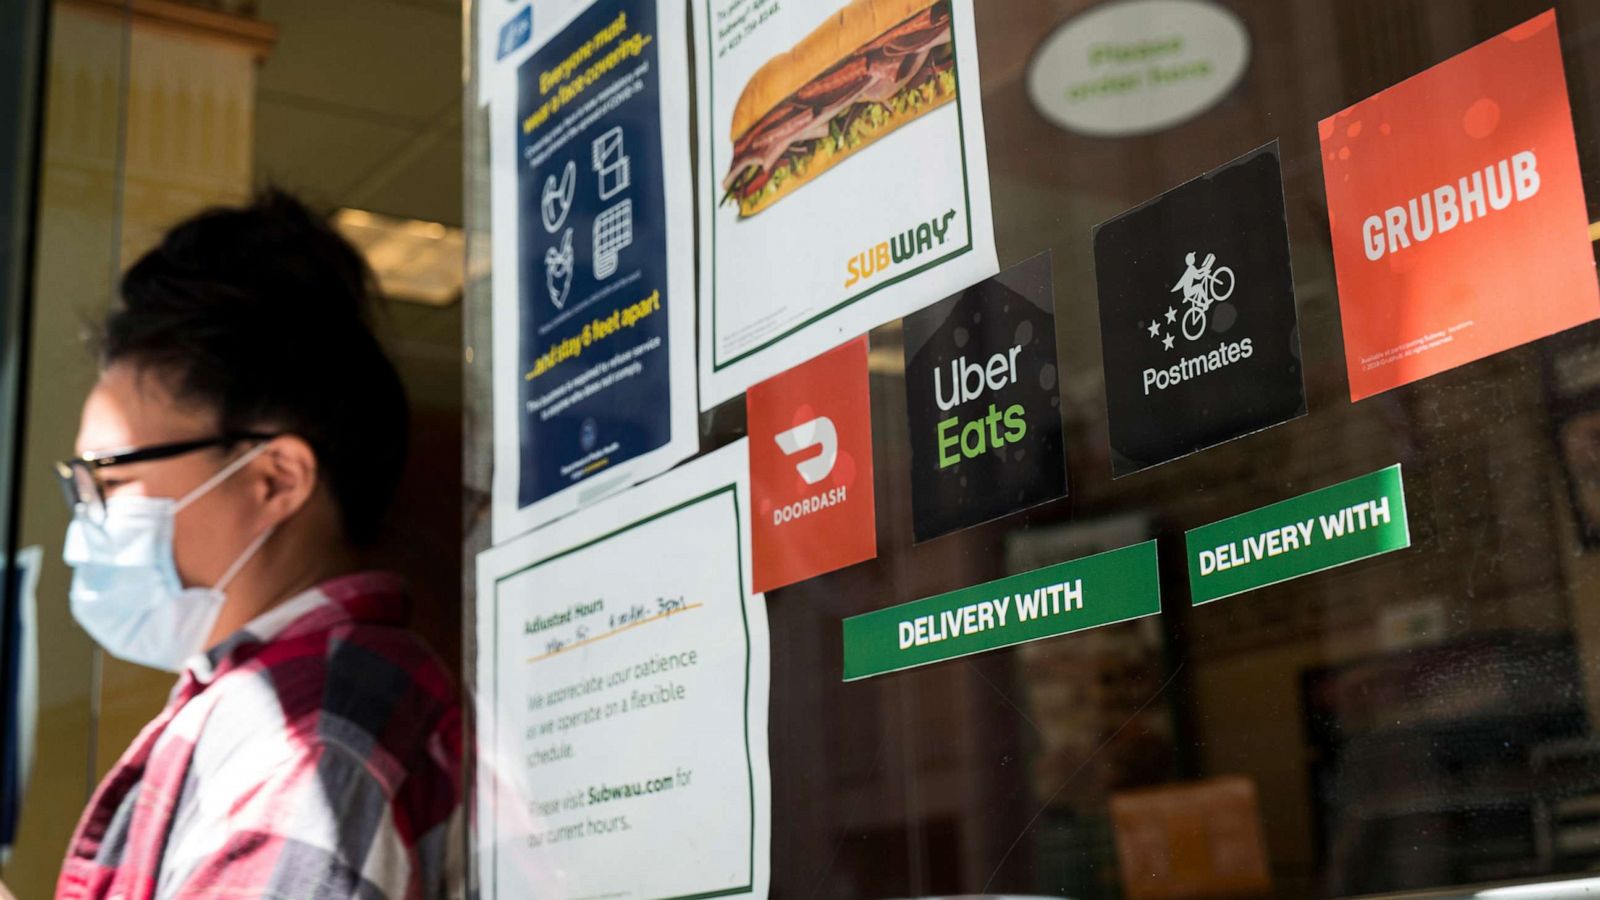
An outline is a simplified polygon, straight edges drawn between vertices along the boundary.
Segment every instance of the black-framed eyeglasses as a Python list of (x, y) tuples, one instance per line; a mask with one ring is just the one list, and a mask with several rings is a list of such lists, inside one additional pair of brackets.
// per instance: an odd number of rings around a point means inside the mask
[(104, 521), (106, 492), (99, 474), (101, 470), (120, 465), (169, 459), (203, 449), (252, 441), (259, 442), (275, 439), (279, 434), (256, 432), (241, 432), (199, 439), (162, 444), (91, 452), (55, 463), (55, 469), (69, 507), (75, 511), (82, 504), (92, 521)]

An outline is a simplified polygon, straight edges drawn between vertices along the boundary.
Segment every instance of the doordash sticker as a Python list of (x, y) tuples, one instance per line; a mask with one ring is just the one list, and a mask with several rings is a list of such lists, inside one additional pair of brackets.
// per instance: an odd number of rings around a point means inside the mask
[(1359, 400), (1600, 317), (1600, 301), (1555, 13), (1553, 9), (1318, 123), (1352, 400)]
[(754, 591), (765, 592), (875, 557), (876, 541), (867, 338), (863, 336), (771, 379), (752, 386), (747, 393), (752, 499), (752, 547)]
[(1066, 495), (1067, 489), (1057, 368), (1050, 256), (1045, 252), (904, 319), (905, 368), (912, 465), (913, 532), (919, 542)]

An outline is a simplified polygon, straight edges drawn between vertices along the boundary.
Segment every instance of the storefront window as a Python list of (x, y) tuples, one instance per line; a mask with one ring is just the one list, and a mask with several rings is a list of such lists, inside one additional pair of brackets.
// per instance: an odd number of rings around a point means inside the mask
[[(739, 84), (696, 83), (699, 290), (700, 456), (762, 430), (751, 385), (808, 360), (707, 330), (706, 290), (781, 292), (810, 235), (767, 246), (769, 276), (706, 256), (706, 241), (733, 242), (886, 155), (942, 140), (960, 172), (961, 146), (986, 145), (975, 226), (955, 216), (980, 276), (984, 221), (991, 212), (998, 288), (962, 292), (973, 281), (887, 293), (870, 328), (847, 316), (824, 348), (867, 334), (871, 449), (853, 465), (869, 474), (876, 551), (839, 557), (763, 594), (771, 679), (761, 773), (770, 767), (770, 835), (755, 829), (752, 870), (768, 867), (774, 896), (886, 897), (982, 893), (1081, 897), (1346, 896), (1433, 889), (1461, 896), (1578, 876), (1600, 859), (1593, 814), (1597, 670), (1600, 523), (1593, 213), (1597, 11), (1586, 5), (1497, 2), (1264, 2), (954, 3), (956, 63), (973, 27), (976, 67), (958, 67), (960, 92), (981, 99), (981, 135), (969, 107), (951, 104), (796, 188), (738, 194), (766, 172), (739, 172), (739, 129), (718, 130)], [(592, 880), (579, 862), (634, 838), (578, 833), (592, 820), (662, 822), (643, 800), (562, 806), (562, 799), (620, 775), (574, 724), (570, 742), (511, 739), (502, 706), (480, 702), (475, 874), (487, 896), (515, 896), (515, 878)], [(1154, 541), (1126, 563), (1151, 581), (1120, 583), (1119, 608), (1094, 624), (911, 668), (859, 659), (849, 619)], [(469, 95), (468, 475), (473, 554), (527, 530), (491, 517), (494, 470), (516, 464), (495, 441), (496, 272), (519, 247), (493, 210), (498, 112), (488, 96), (519, 26), (509, 5), (493, 34), (478, 32)], [(966, 481), (924, 480), (950, 391), (975, 366), (972, 392), (1047, 371), (1031, 431), (1060, 437)], [(517, 583), (479, 579), (467, 653), (478, 697), (552, 698), (541, 669), (485, 662), (506, 647), (499, 629), (536, 629), (537, 619), (507, 613), (520, 595), (573, 584), (555, 567)], [(777, 4), (707, 3), (690, 11), (696, 80), (739, 55), (738, 39), (797, 48), (809, 25), (778, 41), (759, 20), (790, 22)], [(930, 197), (888, 177), (809, 223), (838, 230), (885, 210), (914, 236)], [(1035, 353), (1016, 321), (949, 332), (926, 317), (1001, 312), (1053, 337)], [(515, 837), (485, 830), (482, 810), (523, 802), (531, 819)], [(991, 453), (1007, 431), (985, 426), (963, 442), (960, 423), (945, 453)], [(924, 631), (908, 613), (900, 653), (951, 634), (935, 613)], [(1360, 548), (1302, 561), (1342, 527), (1370, 535)], [(566, 519), (524, 541), (553, 553), (576, 541)], [(604, 677), (615, 658), (593, 649), (562, 673)], [(688, 793), (679, 793), (682, 831), (712, 828)], [(585, 761), (568, 769), (539, 754), (566, 744)], [(662, 83), (690, 74), (664, 49)], [(735, 206), (704, 204), (731, 177)], [(805, 83), (795, 78), (759, 96), (775, 103)], [(722, 798), (729, 816), (745, 816), (743, 796)], [(769, 163), (795, 177), (804, 161)], [(666, 21), (657, 40), (683, 40)]]
[(0, 25), (0, 240), (0, 553), (39, 561), (36, 611), (14, 577), (0, 587), (0, 875), (19, 896), (47, 892), (86, 794), (165, 700), (172, 678), (101, 655), (71, 618), (59, 542), (68, 520), (49, 463), (71, 451), (79, 402), (97, 374), (79, 333), (112, 300), (121, 271), (177, 219), (284, 180), (359, 242), (400, 307), (378, 326), (413, 397), (412, 462), (379, 557), (414, 577), (422, 632), (462, 669), (469, 703), (466, 886), (479, 897), (522, 897), (1562, 897), (1600, 890), (1600, 609), (1600, 214), (1600, 6), (1578, 0), (484, 0), (365, 0), (360, 4), (58, 0), (46, 38), (39, 3), (7, 4)]

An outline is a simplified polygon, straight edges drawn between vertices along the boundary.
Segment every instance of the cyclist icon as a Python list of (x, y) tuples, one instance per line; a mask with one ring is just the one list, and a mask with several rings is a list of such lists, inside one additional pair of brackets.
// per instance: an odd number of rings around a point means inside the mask
[(1190, 341), (1197, 340), (1205, 333), (1208, 322), (1208, 311), (1213, 303), (1227, 300), (1236, 286), (1232, 269), (1224, 266), (1213, 269), (1215, 255), (1208, 252), (1203, 263), (1196, 267), (1196, 253), (1192, 251), (1186, 254), (1187, 270), (1169, 292), (1181, 291), (1185, 303), (1189, 305), (1182, 317), (1182, 328), (1184, 336)]

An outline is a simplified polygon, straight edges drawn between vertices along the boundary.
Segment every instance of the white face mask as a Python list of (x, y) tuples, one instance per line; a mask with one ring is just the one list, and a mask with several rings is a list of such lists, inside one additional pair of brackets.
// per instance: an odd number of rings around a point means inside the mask
[(264, 442), (246, 452), (180, 499), (136, 496), (108, 497), (103, 522), (93, 523), (80, 503), (67, 532), (63, 560), (75, 570), (70, 590), (71, 611), (79, 624), (108, 652), (122, 660), (177, 673), (189, 657), (202, 650), (224, 602), (226, 587), (271, 535), (271, 527), (253, 540), (213, 587), (184, 588), (176, 568), (173, 546), (174, 515), (260, 455), (267, 446)]

